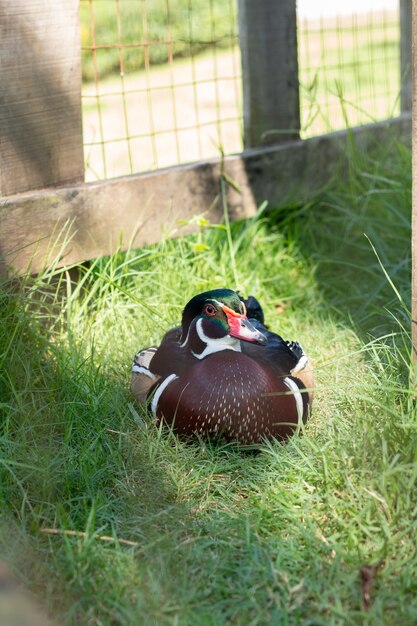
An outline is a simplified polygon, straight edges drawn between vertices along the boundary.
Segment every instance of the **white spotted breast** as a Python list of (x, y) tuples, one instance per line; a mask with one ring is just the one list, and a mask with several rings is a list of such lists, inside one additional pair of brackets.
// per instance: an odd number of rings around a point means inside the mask
[(171, 379), (158, 396), (157, 401), (153, 405), (157, 417), (172, 425), (175, 431), (181, 434), (206, 433), (220, 433), (229, 440), (237, 440), (243, 443), (259, 442), (266, 438), (274, 437), (281, 439), (293, 433), (297, 425), (307, 417), (307, 395), (303, 393), (304, 385), (294, 377), (278, 377), (263, 365), (243, 354), (230, 351), (223, 351), (207, 357), (195, 364), (180, 377)]

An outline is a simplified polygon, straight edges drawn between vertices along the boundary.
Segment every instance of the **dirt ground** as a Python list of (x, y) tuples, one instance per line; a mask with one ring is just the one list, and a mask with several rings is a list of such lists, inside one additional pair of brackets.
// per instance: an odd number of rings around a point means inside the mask
[(225, 153), (237, 152), (242, 148), (241, 129), (241, 83), (239, 49), (198, 56), (194, 61), (189, 59), (179, 61), (172, 65), (159, 66), (153, 69), (102, 81), (97, 86), (93, 84), (86, 85), (83, 90), (83, 116), (85, 151), (87, 167), (87, 180), (127, 174), (220, 155), (222, 148)]

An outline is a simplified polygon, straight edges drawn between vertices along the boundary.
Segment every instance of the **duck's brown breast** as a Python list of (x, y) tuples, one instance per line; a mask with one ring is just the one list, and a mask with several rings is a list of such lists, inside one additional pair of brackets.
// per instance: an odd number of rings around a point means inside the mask
[(185, 375), (178, 377), (169, 382), (159, 397), (156, 412), (157, 417), (174, 426), (174, 430), (179, 434), (206, 433), (220, 433), (229, 440), (237, 440), (243, 443), (252, 443), (259, 442), (266, 437), (284, 438), (293, 433), (298, 423), (306, 419), (308, 408), (304, 385), (298, 380), (290, 376), (279, 378), (263, 366), (244, 354), (227, 350), (209, 356), (192, 366)]

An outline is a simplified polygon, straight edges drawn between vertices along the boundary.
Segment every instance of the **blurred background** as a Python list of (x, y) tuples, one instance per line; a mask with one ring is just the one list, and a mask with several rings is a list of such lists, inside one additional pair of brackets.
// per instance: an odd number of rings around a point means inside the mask
[[(91, 181), (147, 171), (158, 168), (239, 152), (243, 149), (241, 68), (236, 0), (80, 0), (83, 86), (82, 95), (84, 145), (86, 180)], [(398, 0), (352, 0), (348, 3), (339, 0), (325, 1), (298, 0), (297, 10), (301, 124), (301, 138), (307, 138), (327, 132), (389, 118), (399, 113), (400, 74), (400, 21)]]

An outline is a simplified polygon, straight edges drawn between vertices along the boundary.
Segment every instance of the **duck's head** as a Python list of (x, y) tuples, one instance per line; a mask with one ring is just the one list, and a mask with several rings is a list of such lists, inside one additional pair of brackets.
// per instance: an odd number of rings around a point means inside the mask
[(216, 289), (199, 294), (191, 299), (183, 310), (181, 345), (188, 345), (195, 355), (201, 355), (224, 349), (240, 349), (240, 340), (263, 345), (267, 344), (267, 338), (249, 322), (246, 313), (245, 306), (236, 292), (228, 289)]

